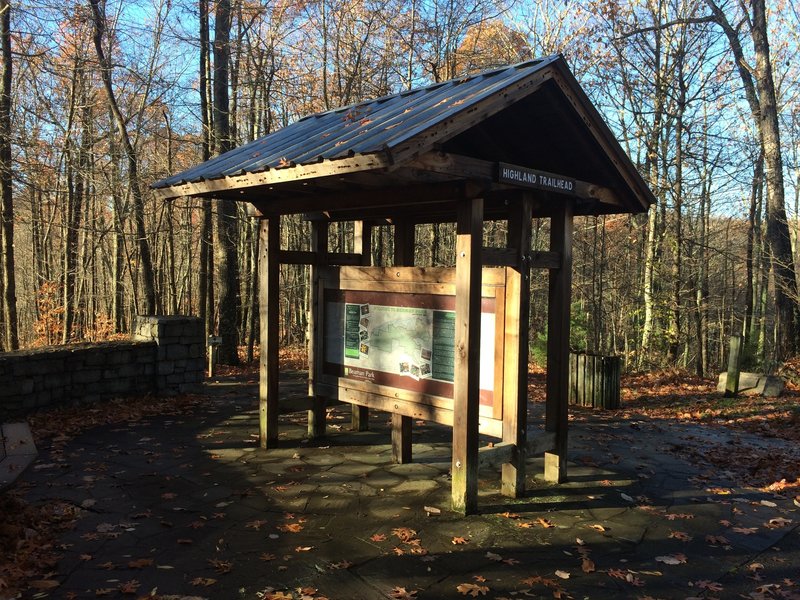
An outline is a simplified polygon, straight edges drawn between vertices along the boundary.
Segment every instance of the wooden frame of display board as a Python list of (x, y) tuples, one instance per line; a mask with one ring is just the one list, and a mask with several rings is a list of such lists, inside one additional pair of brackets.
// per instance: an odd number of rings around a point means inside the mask
[[(319, 278), (317, 315), (317, 344), (321, 351), (309, 376), (317, 382), (316, 390), (327, 398), (452, 426), (453, 422), (455, 303), (455, 268), (378, 267), (345, 267), (323, 268)], [(511, 395), (515, 396), (517, 382), (511, 369), (505, 370), (504, 363), (517, 365), (519, 350), (519, 273), (507, 267), (487, 268), (482, 270), (481, 311), (481, 359), (479, 431), (502, 439), (504, 390), (508, 387)]]

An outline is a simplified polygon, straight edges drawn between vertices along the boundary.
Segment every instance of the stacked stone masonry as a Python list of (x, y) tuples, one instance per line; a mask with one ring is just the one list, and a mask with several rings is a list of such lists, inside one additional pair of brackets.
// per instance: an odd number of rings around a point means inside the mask
[(79, 402), (89, 402), (127, 396), (150, 394), (164, 396), (193, 392), (198, 388), (204, 377), (204, 331), (202, 322), (198, 318), (181, 316), (138, 316), (134, 324), (131, 341), (120, 341), (80, 344), (20, 351), (0, 354), (0, 422), (37, 408)]

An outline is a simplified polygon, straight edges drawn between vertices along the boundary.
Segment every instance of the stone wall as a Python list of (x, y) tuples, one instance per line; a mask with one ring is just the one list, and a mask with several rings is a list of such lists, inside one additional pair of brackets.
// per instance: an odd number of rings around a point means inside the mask
[(178, 316), (141, 316), (136, 318), (131, 341), (76, 344), (67, 346), (51, 347), (0, 354), (0, 422), (40, 407), (77, 402), (89, 402), (125, 396), (150, 394), (167, 395), (190, 392), (198, 388), (204, 377), (203, 339), (204, 335), (203, 324), (198, 318)]

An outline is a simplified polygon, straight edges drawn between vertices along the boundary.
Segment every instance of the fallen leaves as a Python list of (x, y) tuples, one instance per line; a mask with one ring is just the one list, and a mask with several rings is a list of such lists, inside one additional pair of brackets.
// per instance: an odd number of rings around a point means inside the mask
[(139, 581), (134, 579), (123, 583), (120, 583), (118, 587), (119, 591), (123, 594), (136, 594), (141, 584), (140, 585)]
[(566, 571), (560, 570), (555, 570), (555, 575), (560, 578), (565, 580), (570, 578), (570, 573)]
[(457, 586), (457, 591), (463, 595), (468, 596), (477, 597), (480, 595), (486, 595), (490, 590), (489, 586), (480, 585), (472, 583), (462, 583)]
[(191, 580), (190, 584), (194, 586), (198, 586), (209, 587), (217, 583), (217, 580), (212, 578), (197, 577)]
[(404, 587), (394, 587), (389, 593), (389, 597), (395, 600), (416, 600), (417, 591), (408, 590)]
[(226, 574), (232, 571), (233, 567), (233, 563), (232, 562), (219, 559), (208, 559), (208, 563), (214, 568), (217, 573), (222, 574)]
[(707, 580), (700, 580), (689, 584), (697, 588), (711, 592), (720, 592), (724, 589), (722, 585), (718, 583)]
[(132, 569), (142, 569), (153, 565), (153, 559), (144, 558), (140, 559), (133, 560), (128, 562), (128, 567)]
[(49, 580), (35, 580), (28, 583), (28, 587), (39, 590), (48, 590), (53, 589), (60, 586), (60, 583), (58, 581), (47, 579)]
[(674, 565), (685, 564), (687, 561), (687, 557), (683, 554), (676, 554), (672, 555), (659, 556), (655, 557), (655, 561), (663, 563), (669, 565)]
[(769, 520), (764, 526), (770, 529), (775, 529), (784, 527), (794, 522), (790, 519), (780, 517), (776, 517)]
[(629, 570), (613, 569), (609, 569), (607, 574), (613, 578), (619, 579), (635, 587), (640, 587), (644, 586), (644, 582), (636, 576), (635, 572)]
[(725, 536), (719, 535), (712, 535), (710, 534), (705, 536), (705, 541), (711, 545), (718, 545), (725, 546), (730, 544), (729, 540)]
[(464, 537), (458, 536), (452, 538), (451, 543), (454, 545), (464, 545), (468, 544), (469, 540)]
[(415, 538), (417, 534), (416, 531), (406, 527), (401, 527), (392, 529), (392, 534), (400, 539), (400, 541), (406, 543), (410, 540)]

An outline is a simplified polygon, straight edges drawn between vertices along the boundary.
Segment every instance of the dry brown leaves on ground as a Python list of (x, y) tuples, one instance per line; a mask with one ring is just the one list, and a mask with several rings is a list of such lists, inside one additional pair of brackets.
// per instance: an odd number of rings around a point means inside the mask
[[(800, 443), (800, 389), (790, 382), (780, 398), (743, 397), (725, 398), (717, 391), (715, 381), (676, 371), (668, 371), (623, 376), (621, 409), (602, 412), (578, 408), (571, 412), (574, 419), (603, 419), (633, 421), (639, 417), (666, 423), (680, 422), (712, 427), (724, 427), (764, 437)], [(729, 445), (698, 444), (693, 446), (683, 446), (675, 450), (693, 461), (703, 461), (737, 476), (742, 486), (763, 488), (793, 497), (800, 497), (800, 462), (789, 444), (783, 452), (775, 448), (757, 448), (749, 444)]]
[(55, 546), (55, 541), (62, 532), (72, 529), (79, 509), (70, 504), (54, 501), (36, 507), (28, 505), (10, 491), (0, 495), (0, 547), (3, 551), (0, 555), (0, 595), (11, 597), (24, 590), (33, 582), (39, 582), (38, 589), (49, 589), (60, 585), (56, 581), (49, 579), (44, 575), (52, 570), (60, 557)]

